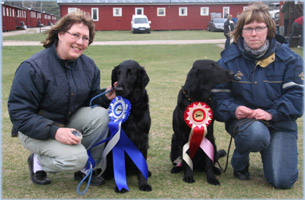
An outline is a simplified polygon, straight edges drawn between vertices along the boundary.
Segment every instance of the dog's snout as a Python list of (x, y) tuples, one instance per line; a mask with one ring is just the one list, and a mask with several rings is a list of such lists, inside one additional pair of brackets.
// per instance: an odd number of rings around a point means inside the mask
[(118, 86), (114, 89), (117, 91), (123, 91), (123, 87), (119, 86)]
[(230, 71), (229, 70), (229, 75), (232, 79), (234, 76), (234, 72)]

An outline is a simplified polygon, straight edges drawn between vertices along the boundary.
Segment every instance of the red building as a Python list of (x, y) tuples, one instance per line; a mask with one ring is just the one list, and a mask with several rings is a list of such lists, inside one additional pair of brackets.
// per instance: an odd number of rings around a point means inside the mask
[(25, 24), (26, 18), (26, 12), (27, 12), (26, 8), (21, 8), (4, 4), (3, 6), (2, 4), (2, 17), (3, 31), (7, 31), (16, 30), (16, 26), (19, 26), (21, 22), (24, 22)]
[(1, 3), (2, 9), (2, 21), (3, 31), (10, 31), (15, 30), (23, 24), (25, 26), (29, 28), (36, 27), (40, 24), (48, 25), (53, 24), (56, 22), (56, 18), (54, 15), (43, 12), (42, 12), (28, 8), (15, 6), (5, 3)]
[(112, 0), (64, 0), (57, 0), (60, 7), (60, 14), (63, 16), (78, 9), (80, 9), (86, 12), (90, 13), (95, 22), (96, 30), (100, 31), (105, 30), (131, 30), (131, 19), (133, 14), (145, 14), (151, 22), (151, 30), (198, 30), (207, 29), (208, 21), (214, 16), (223, 17), (227, 14), (232, 14), (235, 18), (237, 13), (241, 13), (248, 5), (249, 1), (237, 1), (193, 0)]

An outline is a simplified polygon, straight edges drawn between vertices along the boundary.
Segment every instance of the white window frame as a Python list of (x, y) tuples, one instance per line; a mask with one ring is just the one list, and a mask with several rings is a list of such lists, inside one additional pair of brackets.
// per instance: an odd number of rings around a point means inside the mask
[(114, 7), (113, 10), (113, 16), (116, 17), (121, 17), (122, 15), (122, 8), (120, 7)]
[[(93, 21), (99, 21), (99, 8), (91, 8), (91, 18), (92, 16)], [(94, 18), (94, 12), (96, 12), (96, 18)]]
[(68, 14), (72, 13), (77, 11), (77, 8), (75, 7), (68, 7)]
[[(179, 7), (179, 16), (187, 16), (188, 14), (188, 12), (186, 11), (188, 11), (187, 8), (188, 7)], [(184, 9), (185, 13), (182, 13)]]
[(3, 16), (7, 16), (5, 14), (5, 7), (3, 7), (3, 11), (1, 12), (3, 12)]
[(209, 7), (201, 7), (200, 10), (200, 15), (203, 16), (209, 16)]
[[(135, 10), (135, 15), (140, 15), (144, 15), (144, 8), (142, 7), (136, 7)], [(138, 13), (137, 11), (140, 10), (141, 13), (139, 14)]]
[[(223, 18), (227, 17), (224, 15), (227, 14), (229, 15), (230, 13), (230, 7), (223, 7)], [(226, 11), (227, 11), (227, 12), (226, 13)]]
[[(161, 7), (157, 8), (157, 16), (166, 16), (166, 8), (164, 7)], [(163, 11), (163, 14), (160, 14), (160, 11)]]

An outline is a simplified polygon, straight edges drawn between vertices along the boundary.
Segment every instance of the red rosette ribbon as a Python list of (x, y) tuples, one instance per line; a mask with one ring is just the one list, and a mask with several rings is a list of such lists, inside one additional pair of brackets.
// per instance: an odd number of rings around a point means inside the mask
[[(185, 160), (192, 169), (192, 162), (191, 160), (195, 155), (199, 147), (207, 154), (209, 158), (213, 161), (214, 154), (214, 150), (213, 146), (210, 141), (208, 141), (205, 137), (207, 133), (207, 129), (208, 125), (212, 122), (213, 116), (212, 110), (206, 103), (200, 102), (194, 102), (187, 107), (184, 113), (184, 119), (186, 123), (191, 129), (191, 130), (188, 143), (184, 145), (183, 150), (183, 160)], [(189, 149), (189, 155), (185, 152)]]

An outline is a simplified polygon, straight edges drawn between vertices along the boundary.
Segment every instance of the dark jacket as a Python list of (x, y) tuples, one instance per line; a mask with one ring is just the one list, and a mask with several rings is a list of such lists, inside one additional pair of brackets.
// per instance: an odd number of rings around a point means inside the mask
[[(59, 127), (58, 124), (66, 125), (69, 121), (70, 117), (80, 108), (84, 106), (88, 106), (90, 99), (94, 96), (100, 93), (100, 72), (93, 60), (85, 55), (81, 55), (77, 60), (69, 61), (61, 60), (56, 53), (56, 48), (55, 44), (51, 47), (43, 50), (22, 63), (16, 71), (9, 96), (8, 107), (10, 118), (13, 124), (13, 135), (19, 131), (32, 138), (43, 140), (50, 138), (55, 138), (56, 131)], [(104, 102), (103, 106), (108, 106), (109, 102), (105, 96), (96, 100), (101, 104)]]
[(234, 30), (234, 22), (231, 20), (227, 19), (224, 23), (224, 34), (225, 36), (229, 33)]
[(238, 44), (234, 43), (228, 48), (221, 53), (221, 58), (218, 62), (219, 65), (226, 69), (233, 71), (235, 75), (234, 79), (231, 83), (218, 85), (213, 91), (213, 95), (212, 99), (214, 103), (215, 111), (214, 115), (217, 120), (229, 123), (235, 119), (235, 111), (238, 106), (243, 105), (252, 109), (260, 108), (272, 114), (272, 124), (279, 123), (282, 121), (294, 121), (303, 114), (303, 81), (304, 77), (303, 70), (303, 62), (300, 56), (290, 50), (287, 44), (282, 44), (274, 39), (270, 40), (270, 46), (266, 54), (260, 60), (256, 60), (245, 52), (242, 47), (243, 43), (243, 38), (239, 38)]

